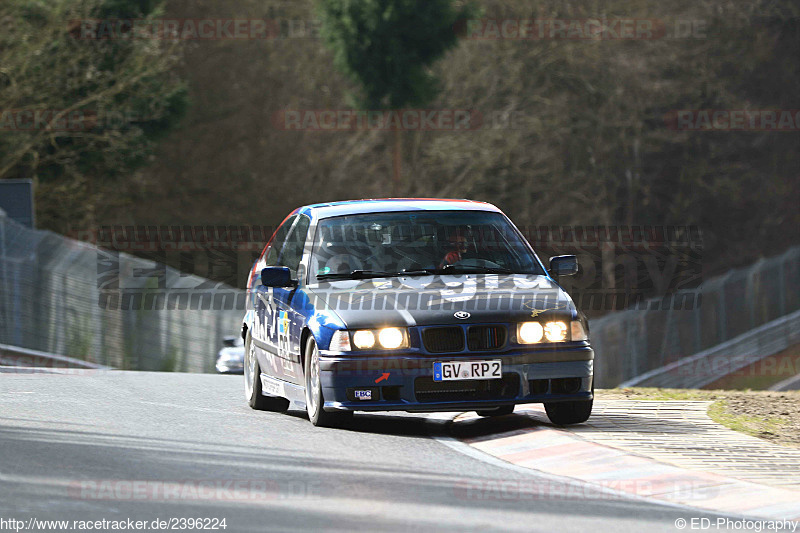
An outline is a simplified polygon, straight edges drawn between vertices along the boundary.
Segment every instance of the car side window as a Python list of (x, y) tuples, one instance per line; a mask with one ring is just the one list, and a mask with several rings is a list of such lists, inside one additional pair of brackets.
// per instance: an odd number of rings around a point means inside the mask
[(278, 229), (266, 253), (264, 266), (279, 266), (279, 261), (280, 253), (285, 243), (290, 230), (298, 217), (295, 215), (285, 221)]
[(299, 266), (301, 261), (310, 223), (310, 219), (306, 215), (301, 215), (288, 237), (284, 248), (279, 260), (279, 265), (288, 267), (291, 271), (293, 278), (296, 278)]

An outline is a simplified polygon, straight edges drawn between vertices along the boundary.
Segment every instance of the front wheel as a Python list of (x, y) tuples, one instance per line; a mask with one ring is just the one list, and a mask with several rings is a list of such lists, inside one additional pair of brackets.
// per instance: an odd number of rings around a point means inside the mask
[(261, 375), (260, 367), (255, 352), (255, 345), (248, 330), (245, 343), (244, 374), (245, 396), (249, 406), (254, 409), (259, 410), (282, 412), (286, 411), (290, 404), (289, 400), (281, 397), (264, 396), (262, 392)]
[(553, 424), (560, 425), (568, 425), (581, 423), (587, 421), (591, 414), (593, 405), (593, 400), (582, 400), (578, 401), (568, 401), (562, 402), (544, 403), (545, 410), (549, 419)]
[(313, 337), (309, 337), (306, 345), (304, 370), (305, 376), (305, 386), (306, 406), (309, 419), (313, 425), (324, 427), (335, 427), (339, 425), (353, 413), (351, 412), (329, 412), (324, 410), (324, 397), (322, 391), (320, 375), (319, 352), (315, 341)]
[[(593, 398), (589, 400), (566, 401), (562, 402), (544, 403), (545, 410), (551, 422), (557, 425), (568, 425), (581, 423), (586, 421), (590, 417), (593, 406)], [(594, 377), (591, 378), (592, 383), (591, 388), (592, 395), (594, 398)]]

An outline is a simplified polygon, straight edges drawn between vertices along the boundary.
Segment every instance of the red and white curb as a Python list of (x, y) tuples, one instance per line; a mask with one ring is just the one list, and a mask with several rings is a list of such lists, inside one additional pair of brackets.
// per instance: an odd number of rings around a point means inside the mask
[[(453, 419), (453, 431), (463, 443), (490, 456), (515, 466), (586, 483), (596, 487), (599, 494), (611, 491), (640, 498), (723, 513), (777, 520), (800, 520), (800, 454), (800, 450), (780, 446), (730, 430), (710, 420), (706, 414), (707, 402), (659, 402), (619, 400), (596, 402), (592, 418), (585, 424), (562, 428), (549, 424), (542, 405), (518, 406), (513, 415), (495, 420), (479, 418), (475, 413), (464, 413)], [(531, 498), (529, 489), (513, 486), (500, 488), (503, 497)], [(491, 491), (471, 486), (474, 497), (491, 497)], [(565, 497), (563, 488), (551, 489)]]

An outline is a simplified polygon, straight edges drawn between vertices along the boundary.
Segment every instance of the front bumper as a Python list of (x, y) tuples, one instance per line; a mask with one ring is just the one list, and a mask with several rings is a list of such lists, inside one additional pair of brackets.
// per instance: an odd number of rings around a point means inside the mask
[[(501, 353), (416, 354), (390, 355), (384, 354), (355, 355), (320, 351), (320, 375), (326, 410), (393, 411), (420, 411), (425, 412), (480, 409), (503, 405), (592, 399), (593, 362), (594, 356), (592, 348), (586, 343), (572, 343), (557, 348), (508, 351)], [(503, 379), (432, 382), (433, 363), (443, 361), (476, 361), (489, 360), (502, 360)], [(369, 399), (358, 399), (353, 392), (370, 390)]]

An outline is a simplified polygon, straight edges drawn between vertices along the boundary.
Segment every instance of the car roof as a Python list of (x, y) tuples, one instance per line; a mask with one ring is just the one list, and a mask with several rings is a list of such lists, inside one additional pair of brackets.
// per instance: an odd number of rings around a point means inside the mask
[(488, 203), (464, 199), (414, 198), (385, 198), (383, 199), (367, 199), (313, 204), (299, 208), (295, 211), (300, 214), (306, 214), (313, 218), (326, 218), (346, 215), (382, 212), (392, 212), (422, 210), (429, 211), (454, 210), (463, 210), (501, 212), (500, 208)]

